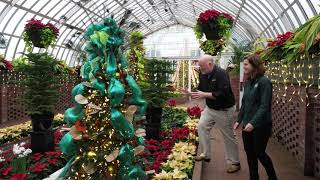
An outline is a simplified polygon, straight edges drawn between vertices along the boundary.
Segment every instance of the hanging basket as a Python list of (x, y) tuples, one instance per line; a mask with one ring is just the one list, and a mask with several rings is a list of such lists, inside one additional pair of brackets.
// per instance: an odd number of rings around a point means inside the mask
[(222, 38), (223, 37), (219, 36), (218, 31), (214, 29), (211, 29), (207, 28), (209, 29), (204, 29), (203, 31), (205, 35), (207, 40), (218, 40)]
[(34, 32), (30, 33), (30, 36), (29, 36), (32, 43), (35, 47), (41, 48), (45, 48), (46, 47), (42, 44), (41, 43), (41, 31), (37, 30), (38, 31), (32, 31)]

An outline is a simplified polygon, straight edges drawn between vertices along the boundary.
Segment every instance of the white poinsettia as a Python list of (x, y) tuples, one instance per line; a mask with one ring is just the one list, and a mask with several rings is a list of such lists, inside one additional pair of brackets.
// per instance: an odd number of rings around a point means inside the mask
[(26, 144), (23, 142), (23, 143), (19, 144), (21, 145), (17, 144), (14, 144), (13, 148), (12, 152), (13, 150), (13, 154), (18, 156), (19, 158), (24, 157), (30, 154), (31, 152), (32, 154), (32, 150), (31, 149), (27, 149), (24, 147), (22, 146)]
[(172, 179), (172, 174), (169, 172), (167, 172), (163, 170), (161, 172), (155, 175), (152, 179), (155, 180), (168, 180)]
[(176, 179), (183, 179), (188, 177), (187, 173), (184, 172), (179, 170), (180, 169), (174, 169), (172, 173), (173, 178)]

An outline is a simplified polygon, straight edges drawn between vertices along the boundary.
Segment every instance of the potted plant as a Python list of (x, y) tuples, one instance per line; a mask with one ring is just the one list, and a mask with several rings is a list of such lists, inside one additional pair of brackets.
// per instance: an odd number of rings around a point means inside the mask
[(43, 23), (39, 20), (33, 18), (30, 20), (26, 22), (28, 22), (25, 26), (23, 34), (23, 38), (26, 43), (26, 45), (29, 52), (32, 48), (32, 44), (36, 47), (43, 48), (47, 48), (54, 42), (55, 42), (59, 34), (59, 29), (54, 26), (53, 24), (49, 23), (45, 24)]
[(159, 132), (161, 125), (162, 110), (165, 105), (167, 100), (171, 97), (173, 97), (171, 90), (167, 85), (171, 83), (169, 78), (174, 72), (173, 67), (171, 62), (164, 60), (159, 60), (154, 58), (150, 60), (147, 60), (144, 68), (145, 78), (142, 84), (143, 97), (147, 100), (148, 106), (146, 116), (147, 123), (146, 132), (147, 138), (159, 139)]
[(3, 70), (13, 70), (13, 65), (10, 63), (12, 62), (10, 62), (4, 58), (4, 56), (0, 54), (0, 69)]
[(201, 40), (204, 34), (206, 37), (207, 41), (203, 41), (205, 42), (200, 41), (201, 46), (200, 47), (206, 54), (215, 55), (222, 50), (223, 45), (225, 40), (230, 37), (231, 33), (230, 31), (232, 27), (234, 22), (234, 18), (230, 15), (229, 14), (220, 12), (216, 10), (208, 10), (206, 11), (201, 13), (194, 28), (193, 29), (195, 33), (197, 39)]
[(267, 48), (261, 55), (261, 57), (262, 59), (267, 61), (280, 60), (284, 59), (285, 53), (284, 46), (285, 42), (286, 42), (292, 38), (294, 34), (291, 32), (287, 32), (284, 34), (278, 34), (276, 38), (273, 40), (268, 42), (267, 47)]
[(313, 54), (319, 54), (320, 52), (320, 15), (318, 15), (311, 18), (304, 24), (299, 27), (294, 33), (293, 37), (288, 41), (284, 44), (285, 58), (285, 63), (291, 63), (295, 60), (299, 59), (300, 57), (305, 55), (309, 56)]
[(30, 65), (23, 66), (22, 72), (24, 73), (25, 77), (22, 83), (25, 87), (24, 91), (23, 102), (25, 103), (27, 111), (32, 121), (31, 144), (31, 148), (33, 152), (45, 152), (54, 149), (54, 138), (52, 128), (52, 123), (54, 116), (54, 108), (58, 98), (58, 90), (59, 86), (58, 77), (54, 68), (58, 62), (58, 61), (51, 56), (46, 53), (30, 53), (26, 55)]

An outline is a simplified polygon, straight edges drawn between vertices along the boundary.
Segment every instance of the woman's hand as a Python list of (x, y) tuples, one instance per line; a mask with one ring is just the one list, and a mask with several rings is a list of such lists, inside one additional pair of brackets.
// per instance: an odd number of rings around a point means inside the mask
[(249, 123), (245, 126), (244, 131), (248, 132), (252, 132), (254, 130), (254, 126), (250, 123)]
[(233, 126), (233, 129), (236, 130), (239, 126), (239, 122), (235, 122)]

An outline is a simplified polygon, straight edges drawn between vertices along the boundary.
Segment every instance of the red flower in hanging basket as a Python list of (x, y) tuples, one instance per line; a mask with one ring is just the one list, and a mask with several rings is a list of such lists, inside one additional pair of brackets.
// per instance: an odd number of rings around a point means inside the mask
[(39, 20), (33, 18), (30, 20), (28, 20), (26, 25), (25, 26), (23, 36), (24, 41), (25, 41), (29, 51), (31, 50), (31, 46), (32, 44), (36, 47), (42, 48), (46, 48), (50, 46), (56, 40), (59, 35), (59, 29), (52, 24), (50, 23), (45, 24), (43, 23)]
[(293, 37), (294, 33), (290, 32), (288, 32), (284, 34), (278, 34), (276, 38), (274, 38), (276, 39), (268, 43), (267, 47), (270, 48), (277, 46), (281, 46), (282, 45), (288, 40), (292, 37)]

